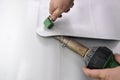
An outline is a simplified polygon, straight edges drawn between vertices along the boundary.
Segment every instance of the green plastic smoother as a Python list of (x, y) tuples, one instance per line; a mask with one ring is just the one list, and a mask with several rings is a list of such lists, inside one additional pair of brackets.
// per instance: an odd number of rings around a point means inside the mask
[(52, 20), (48, 17), (49, 18), (45, 19), (44, 24), (45, 28), (49, 29), (53, 27), (54, 25)]

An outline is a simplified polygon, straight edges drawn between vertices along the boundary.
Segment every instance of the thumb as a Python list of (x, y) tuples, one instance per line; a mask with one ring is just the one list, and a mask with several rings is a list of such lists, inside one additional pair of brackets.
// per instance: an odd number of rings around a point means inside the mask
[(119, 54), (115, 54), (114, 56), (117, 62), (120, 64), (120, 55)]
[(92, 69), (84, 68), (82, 69), (85, 75), (92, 78), (99, 79), (104, 79), (105, 77), (105, 73), (106, 73), (104, 69), (102, 70), (96, 69)]

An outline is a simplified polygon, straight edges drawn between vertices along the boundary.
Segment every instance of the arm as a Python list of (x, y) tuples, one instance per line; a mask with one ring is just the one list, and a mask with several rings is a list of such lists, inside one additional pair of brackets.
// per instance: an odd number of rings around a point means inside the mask
[[(87, 68), (83, 68), (83, 72), (84, 72), (86, 76), (97, 79), (104, 80), (120, 80), (120, 65), (119, 67), (106, 69), (92, 69), (92, 70)], [(117, 60), (120, 64), (120, 55), (116, 54), (115, 55), (116, 62)]]

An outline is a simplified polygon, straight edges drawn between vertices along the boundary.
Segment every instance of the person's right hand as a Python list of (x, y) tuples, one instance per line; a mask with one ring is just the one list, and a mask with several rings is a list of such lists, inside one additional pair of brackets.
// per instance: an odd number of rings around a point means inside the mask
[[(93, 69), (83, 68), (83, 72), (84, 72), (86, 76), (97, 79), (102, 80), (120, 80), (120, 66), (117, 66), (119, 67), (105, 69)], [(120, 65), (120, 55), (116, 54), (115, 55), (116, 62), (117, 60)]]
[(59, 17), (61, 17), (63, 12), (68, 12), (70, 9), (70, 7), (71, 9), (74, 4), (74, 2), (73, 4), (74, 0), (51, 0), (50, 3), (49, 11), (51, 15), (50, 16), (52, 20), (55, 20)]

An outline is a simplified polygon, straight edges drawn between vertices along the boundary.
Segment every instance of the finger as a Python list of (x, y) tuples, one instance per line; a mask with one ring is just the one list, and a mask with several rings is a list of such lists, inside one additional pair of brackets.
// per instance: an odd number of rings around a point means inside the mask
[(72, 3), (70, 8), (72, 8), (74, 5), (74, 3)]
[(114, 56), (117, 62), (120, 63), (120, 55), (119, 54), (115, 54)]
[(105, 71), (103, 70), (98, 70), (96, 69), (92, 70), (87, 68), (83, 68), (83, 71), (85, 74), (86, 75), (89, 77), (97, 79), (104, 79), (105, 77)]
[(50, 14), (54, 14), (53, 13), (56, 9), (52, 3), (50, 1), (49, 12)]
[(64, 10), (57, 8), (51, 15), (51, 17), (54, 21), (55, 20), (61, 15), (62, 15), (63, 11)]
[(65, 12), (66, 13), (70, 11), (70, 9), (69, 9), (63, 12)]
[(61, 18), (63, 16), (61, 15), (58, 17)]
[(66, 10), (64, 12), (66, 13), (70, 11), (70, 8), (72, 8), (74, 4), (73, 2), (70, 7)]

